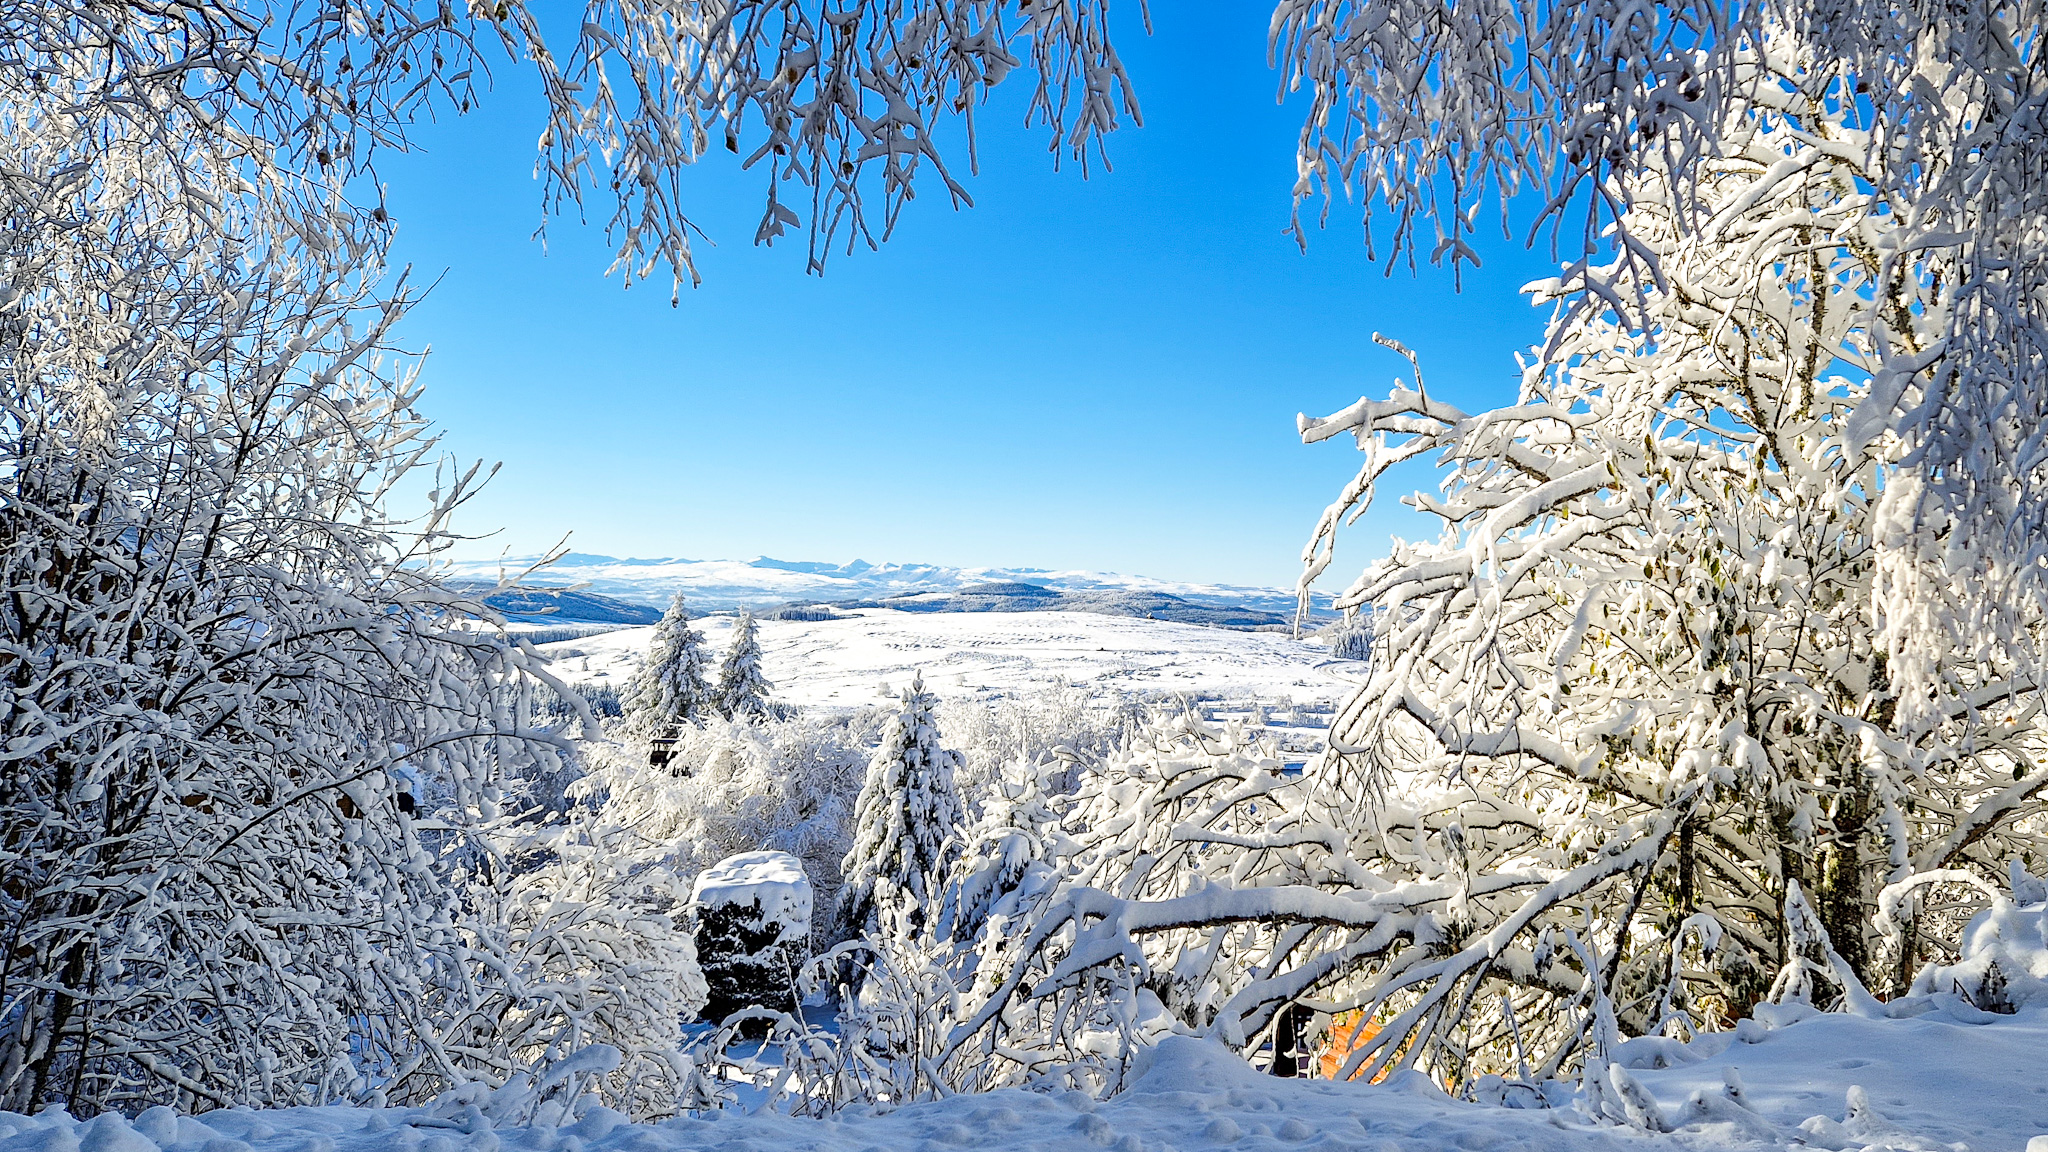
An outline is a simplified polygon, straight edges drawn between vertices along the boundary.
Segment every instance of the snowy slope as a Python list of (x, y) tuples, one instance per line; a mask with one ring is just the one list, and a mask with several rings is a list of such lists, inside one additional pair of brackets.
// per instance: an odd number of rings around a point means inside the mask
[[(917, 671), (942, 698), (1023, 691), (1059, 680), (1128, 692), (1196, 692), (1308, 701), (1341, 698), (1350, 686), (1316, 666), (1327, 658), (1324, 647), (1279, 633), (1234, 631), (1161, 621), (1068, 612), (933, 614), (864, 608), (841, 619), (812, 622), (765, 620), (758, 623), (764, 672), (775, 685), (776, 698), (801, 705), (849, 707), (878, 702), (902, 689)], [(645, 649), (653, 629), (633, 628), (540, 646), (557, 661), (556, 673), (573, 683), (622, 685)], [(712, 653), (722, 652), (733, 622), (729, 616), (696, 620)]]
[[(2048, 1009), (2036, 1008), (1976, 1026), (1939, 1012), (1905, 1020), (1819, 1016), (1740, 1042), (1723, 1033), (1665, 1054), (1686, 1064), (1631, 1073), (1653, 1095), (1669, 1132), (1590, 1122), (1573, 1107), (1522, 1110), (1452, 1101), (1414, 1073), (1380, 1085), (1266, 1078), (1208, 1042), (1170, 1037), (1151, 1053), (1129, 1090), (1108, 1101), (1016, 1090), (957, 1096), (876, 1116), (848, 1112), (831, 1121), (736, 1113), (636, 1126), (599, 1107), (567, 1127), (497, 1127), (472, 1104), (381, 1110), (338, 1108), (212, 1112), (195, 1119), (154, 1108), (131, 1125), (111, 1113), (82, 1124), (55, 1110), (31, 1117), (0, 1113), (0, 1152), (614, 1152), (947, 1152), (965, 1147), (994, 1152), (1485, 1152), (1692, 1152), (1760, 1148), (2020, 1152), (2048, 1129), (2048, 1083), (2040, 1073), (2048, 1048)], [(1748, 1104), (1736, 1104), (1723, 1089), (1729, 1067), (1737, 1069)]]
[[(1108, 591), (1166, 593), (1203, 605), (1257, 609), (1291, 616), (1296, 605), (1293, 590), (1192, 583), (1087, 571), (980, 567), (961, 568), (916, 564), (869, 564), (860, 560), (842, 565), (760, 558), (747, 560), (626, 559), (574, 552), (528, 579), (538, 585), (588, 584), (589, 591), (661, 607), (675, 590), (683, 590), (697, 609), (770, 606), (795, 601), (835, 601), (876, 599), (908, 593), (951, 592), (983, 583), (1020, 581), (1065, 592)], [(455, 578), (496, 580), (501, 569), (516, 574), (534, 561), (530, 558), (456, 562), (448, 574)]]

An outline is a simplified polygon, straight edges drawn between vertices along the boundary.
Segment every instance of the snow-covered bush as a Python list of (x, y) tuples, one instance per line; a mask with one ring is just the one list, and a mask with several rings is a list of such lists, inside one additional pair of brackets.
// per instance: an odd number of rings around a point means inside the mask
[(1100, 762), (1146, 725), (1149, 708), (1143, 700), (1125, 693), (1086, 688), (1061, 681), (1033, 691), (1001, 695), (991, 699), (963, 698), (941, 702), (936, 712), (947, 743), (961, 758), (956, 770), (956, 790), (969, 814), (974, 814), (1009, 766), (1057, 757), (1079, 764)]
[(1887, 887), (1881, 897), (1880, 926), (1897, 933), (1901, 928), (1897, 914), (1903, 899), (1921, 888), (1937, 885), (1956, 885), (1982, 898), (1971, 903), (1979, 909), (1960, 933), (1952, 963), (1928, 963), (1915, 976), (1910, 991), (1917, 995), (1960, 994), (1974, 1007), (1990, 1012), (2011, 1012), (2024, 1005), (2048, 1003), (2048, 883), (2029, 873), (2018, 859), (2008, 865), (2008, 885), (2003, 892), (1972, 871), (1945, 870), (1923, 873)]
[(943, 1059), (962, 1001), (945, 951), (920, 940), (884, 937), (844, 943), (811, 969), (815, 984), (842, 977), (833, 989), (841, 1001), (830, 1089), (834, 1099), (845, 1103), (884, 1102), (893, 1107), (941, 1098), (972, 1087), (974, 1079), (965, 1061)]
[(800, 859), (780, 851), (754, 851), (730, 856), (698, 874), (692, 886), (691, 901), (694, 935), (708, 990), (705, 1017), (719, 1023), (741, 1010), (758, 1007), (791, 1014), (798, 1013), (797, 973), (809, 959), (813, 909), (812, 890)]
[(815, 889), (813, 934), (821, 947), (832, 941), (841, 862), (852, 843), (852, 814), (875, 732), (884, 719), (878, 714), (847, 716), (799, 716), (750, 722), (713, 721), (683, 729), (665, 768), (648, 768), (645, 738), (615, 725), (616, 742), (590, 740), (581, 746), (586, 775), (570, 788), (580, 802), (596, 810), (603, 825), (632, 830), (647, 858), (665, 860), (681, 875), (691, 877), (730, 855), (761, 850), (786, 852), (800, 859)]
[[(697, 1067), (747, 1066), (767, 1047), (780, 1054), (754, 1106), (756, 1110), (785, 1111), (793, 1115), (828, 1116), (852, 1106), (867, 1114), (954, 1095), (978, 1082), (968, 1059), (943, 1056), (962, 1001), (947, 963), (947, 952), (927, 941), (883, 938), (845, 942), (803, 964), (796, 972), (796, 994), (809, 1003), (835, 997), (842, 1006), (834, 1027), (826, 1028), (801, 1015), (768, 1007), (747, 1008), (700, 1037), (690, 1052)], [(730, 1105), (735, 1095), (712, 1086), (699, 1110), (710, 1111)]]
[(924, 931), (938, 914), (940, 889), (949, 863), (957, 854), (963, 814), (953, 780), (960, 758), (941, 746), (936, 714), (937, 698), (924, 688), (920, 675), (903, 694), (901, 711), (891, 718), (869, 762), (853, 815), (853, 843), (841, 865), (840, 920), (848, 935), (909, 937)]
[[(1141, 1039), (1173, 1027), (1212, 1034), (1244, 1047), (1269, 1026), (1278, 1007), (1315, 986), (1312, 971), (1279, 975), (1274, 968), (1295, 959), (1328, 973), (1332, 958), (1316, 957), (1354, 936), (1345, 922), (1291, 926), (1287, 920), (1305, 909), (1311, 917), (1350, 903), (1325, 888), (1367, 878), (1363, 868), (1332, 872), (1327, 856), (1337, 833), (1315, 820), (1306, 779), (1282, 775), (1276, 747), (1239, 723), (1212, 724), (1183, 711), (1160, 716), (1129, 748), (1081, 776), (1079, 789), (1064, 795), (1047, 791), (1043, 779), (1018, 771), (974, 831), (948, 896), (956, 936), (971, 937), (970, 1009), (949, 1042), (946, 1057), (969, 1053), (979, 1086), (1050, 1079), (1098, 1092), (1119, 1084)], [(1427, 917), (1430, 901), (1419, 893), (1413, 907), (1382, 910), (1413, 925)], [(1409, 850), (1398, 814), (1387, 820), (1397, 851)]]
[(508, 862), (518, 866), (502, 869), (488, 908), (511, 981), (478, 1013), (477, 1047), (504, 1053), (497, 1099), (502, 1106), (534, 1088), (537, 1078), (597, 1047), (617, 1054), (591, 1083), (598, 1100), (636, 1119), (662, 1119), (690, 1106), (701, 1072), (687, 1053), (681, 1025), (705, 1007), (709, 993), (686, 922), (689, 886), (672, 868), (636, 853), (631, 832), (601, 826), (587, 813), (576, 813), (573, 820), (504, 840)]

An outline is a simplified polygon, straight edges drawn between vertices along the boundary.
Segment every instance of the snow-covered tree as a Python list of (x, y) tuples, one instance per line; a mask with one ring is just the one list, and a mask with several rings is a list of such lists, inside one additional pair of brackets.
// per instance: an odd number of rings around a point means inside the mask
[[(1940, 630), (1892, 627), (1882, 639), (1891, 659), (1924, 668), (1947, 648), (2001, 628), (2005, 606), (2042, 593), (2048, 530), (2048, 462), (2030, 446), (2048, 410), (2048, 264), (2048, 163), (2035, 110), (2048, 98), (2048, 27), (2039, 4), (1996, 2), (1959, 10), (1858, 0), (1821, 3), (1670, 0), (1638, 5), (1448, 0), (1282, 0), (1274, 13), (1273, 46), (1288, 91), (1307, 90), (1310, 108), (1299, 146), (1297, 200), (1345, 190), (1387, 221), (1388, 261), (1423, 250), (1434, 260), (1464, 261), (1485, 200), (1533, 202), (1569, 259), (1566, 306), (1591, 318), (1619, 308), (1639, 330), (1655, 325), (1641, 310), (1668, 289), (1674, 261), (1711, 261), (1730, 202), (1704, 193), (1746, 149), (1741, 138), (1760, 116), (1829, 143), (1872, 201), (1895, 208), (1893, 244), (1863, 254), (1878, 285), (1914, 280), (1933, 258), (1945, 266), (1938, 324), (1918, 316), (1865, 328), (1875, 379), (1856, 401), (1857, 442), (1892, 434), (1906, 482), (1883, 489), (1878, 563), (1940, 537), (1977, 555), (1975, 571), (1956, 576)], [(1756, 84), (1759, 49), (1798, 82)], [(1759, 182), (1759, 187), (1815, 173), (1809, 162)], [(1939, 357), (1939, 373), (1916, 361)]]
[(1066, 843), (1056, 802), (1057, 785), (1074, 767), (1068, 759), (1048, 757), (1045, 761), (1015, 760), (996, 776), (980, 799), (981, 816), (962, 836), (963, 850), (954, 862), (936, 927), (938, 936), (969, 946), (989, 934), (991, 919), (1013, 919), (1021, 906), (1049, 883), (1052, 871), (1048, 864)]
[[(767, 244), (793, 228), (808, 232), (814, 269), (834, 246), (879, 243), (892, 229), (919, 176), (938, 181), (954, 205), (970, 203), (946, 129), (963, 126), (971, 166), (976, 108), (1011, 74), (1034, 76), (1028, 115), (1084, 166), (1090, 146), (1136, 108), (1110, 39), (1106, 9), (1033, 8), (1029, 0), (892, 0), (837, 6), (810, 0), (757, 0), (681, 7), (645, 0), (604, 0), (587, 8), (567, 38), (544, 38), (539, 13), (527, 2), (453, 6), (440, 0), (353, 0), (345, 6), (279, 7), (254, 0), (215, 0), (157, 8), (107, 0), (59, 0), (19, 7), (0, 22), (0, 58), (20, 79), (77, 85), (77, 108), (118, 118), (160, 141), (186, 140), (245, 160), (259, 193), (314, 206), (337, 183), (354, 181), (373, 205), (349, 224), (381, 232), (389, 222), (373, 161), (379, 149), (407, 148), (418, 120), (473, 108), (494, 69), (529, 69), (543, 98), (538, 167), (543, 201), (552, 213), (598, 206), (616, 250), (613, 268), (630, 282), (665, 270), (677, 284), (694, 280), (692, 203), (683, 174), (706, 154), (735, 153), (770, 184), (755, 241)], [(311, 210), (296, 215), (309, 226), (333, 227)]]
[(941, 746), (935, 714), (939, 700), (924, 688), (920, 674), (903, 694), (901, 710), (889, 723), (869, 763), (854, 813), (854, 842), (842, 865), (843, 885), (839, 895), (840, 918), (847, 931), (856, 935), (906, 937), (919, 934), (938, 919), (941, 887), (958, 842), (963, 815), (954, 780), (960, 757)]
[(677, 592), (654, 630), (647, 652), (625, 689), (624, 700), (628, 721), (635, 729), (658, 733), (702, 720), (713, 711), (713, 694), (705, 676), (703, 634), (691, 628), (683, 592)]
[(852, 843), (852, 814), (863, 777), (868, 747), (882, 726), (879, 716), (824, 714), (744, 722), (716, 721), (683, 729), (673, 749), (670, 772), (649, 772), (635, 744), (585, 742), (582, 758), (588, 773), (570, 789), (583, 807), (596, 810), (600, 826), (632, 830), (637, 857), (689, 877), (729, 856), (763, 849), (787, 852), (800, 858), (817, 894), (812, 932), (821, 944), (831, 941), (840, 864)]
[[(1390, 463), (1434, 451), (1453, 471), (1442, 498), (1417, 501), (1456, 534), (1438, 547), (1404, 548), (1355, 584), (1339, 602), (1373, 605), (1390, 624), (1373, 683), (1347, 706), (1335, 733), (1363, 774), (1434, 762), (1465, 777), (1498, 775), (1550, 794), (1576, 780), (1599, 810), (1674, 823), (1670, 905), (1646, 913), (1672, 939), (1684, 917), (1706, 912), (1727, 935), (1720, 962), (1773, 970), (1788, 958), (1779, 907), (1799, 880), (1843, 955), (1872, 986), (1904, 988), (1918, 960), (1912, 937), (1889, 958), (1873, 925), (1878, 890), (1915, 872), (1969, 861), (1996, 874), (2012, 851), (2037, 851), (2042, 741), (2036, 686), (2044, 622), (2037, 600), (1988, 581), (1960, 520), (1920, 521), (1899, 496), (1927, 484), (1871, 395), (1920, 393), (1961, 370), (1945, 335), (1967, 274), (1959, 248), (1922, 241), (1925, 206), (1889, 187), (1840, 73), (1818, 68), (1800, 33), (1775, 29), (1734, 73), (1756, 103), (1720, 133), (1722, 155), (1683, 190), (1708, 212), (1704, 236), (1671, 209), (1681, 175), (1653, 160), (1638, 173), (1629, 233), (1662, 267), (1665, 285), (1637, 302), (1592, 312), (1584, 298), (1630, 301), (1625, 260), (1538, 289), (1566, 305), (1514, 408), (1470, 417), (1411, 390), (1303, 426), (1309, 440), (1354, 432), (1370, 461), (1352, 491), (1365, 497)], [(1718, 992), (1737, 1013), (1761, 990), (1732, 977)], [(1348, 493), (1323, 519), (1322, 543), (1353, 504)], [(1904, 654), (1885, 638), (1918, 634)]]
[(743, 610), (736, 620), (727, 650), (720, 664), (715, 694), (717, 709), (726, 719), (759, 718), (772, 715), (775, 707), (768, 698), (773, 686), (765, 677), (760, 668), (761, 654), (755, 618), (751, 612)]
[[(341, 223), (319, 229), (247, 187), (248, 154), (204, 146), (213, 129), (176, 105), (127, 108), (105, 90), (136, 64), (109, 47), (53, 56), (11, 40), (0, 77), (0, 523), (0, 934), (0, 1107), (27, 1113), (54, 1101), (75, 1109), (313, 1103), (375, 1094), (409, 1100), (497, 1071), (449, 1036), (498, 984), (492, 943), (467, 931), (466, 836), (495, 815), (501, 772), (554, 756), (553, 739), (531, 722), (531, 683), (546, 670), (492, 630), (483, 604), (438, 582), (432, 568), (475, 473), (441, 476), (420, 520), (395, 519), (386, 494), (420, 474), (432, 450), (412, 373), (390, 355), (388, 331), (409, 297), (378, 294), (380, 253)], [(49, 14), (34, 5), (0, 20), (10, 37)]]
[[(1483, 1068), (1550, 1075), (1622, 1035), (1716, 1029), (1822, 971), (1850, 1001), (1907, 986), (1922, 960), (1955, 954), (1959, 921), (1917, 914), (1915, 876), (1997, 877), (2008, 859), (2047, 856), (2048, 733), (2037, 687), (2045, 620), (2038, 599), (1986, 578), (1959, 516), (1930, 523), (1897, 495), (1922, 484), (1910, 440), (1869, 397), (1924, 392), (1959, 370), (1945, 336), (1965, 284), (1961, 254), (1869, 166), (1879, 149), (1837, 69), (1817, 68), (1797, 29), (1772, 28), (1732, 73), (1752, 102), (1720, 126), (1718, 159), (1689, 169), (1651, 153), (1631, 176), (1630, 253), (1535, 288), (1562, 305), (1512, 407), (1468, 415), (1415, 385), (1301, 426), (1308, 441), (1354, 435), (1367, 463), (1317, 528), (1308, 579), (1327, 563), (1332, 535), (1398, 463), (1433, 456), (1449, 473), (1440, 493), (1413, 500), (1446, 529), (1437, 543), (1400, 544), (1338, 599), (1375, 617), (1370, 679), (1337, 715), (1329, 754), (1299, 783), (1272, 775), (1241, 737), (1168, 733), (1086, 783), (1062, 825), (1078, 846), (1025, 917), (1031, 929), (981, 943), (981, 1003), (948, 1048), (1083, 1069), (1105, 1035), (1138, 1036), (1157, 1003), (1178, 1027), (1253, 1046), (1284, 1004), (1366, 1012), (1380, 1030), (1353, 1050), (1354, 1068), (1420, 1064), (1456, 1080)], [(1904, 629), (1924, 636), (1910, 661), (1883, 642)], [(1635, 279), (1644, 259), (1661, 269), (1657, 284)]]

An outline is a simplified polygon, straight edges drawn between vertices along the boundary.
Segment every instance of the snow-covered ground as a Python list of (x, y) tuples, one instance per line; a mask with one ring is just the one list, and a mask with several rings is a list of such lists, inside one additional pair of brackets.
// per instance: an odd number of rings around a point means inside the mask
[[(1128, 1091), (1102, 1103), (1074, 1094), (1006, 1090), (917, 1104), (883, 1115), (845, 1114), (826, 1120), (735, 1113), (637, 1126), (600, 1107), (565, 1127), (497, 1127), (473, 1105), (377, 1110), (340, 1108), (212, 1112), (193, 1119), (155, 1108), (130, 1124), (111, 1114), (82, 1124), (55, 1110), (31, 1117), (0, 1113), (0, 1152), (591, 1152), (1042, 1152), (1607, 1152), (1695, 1152), (1757, 1148), (1937, 1152), (2044, 1152), (2048, 1130), (2048, 1008), (1973, 1025), (1939, 1010), (1904, 1020), (1817, 1016), (1741, 1040), (1724, 1033), (1663, 1050), (1661, 1060), (1641, 1052), (1631, 1075), (1654, 1097), (1665, 1131), (1590, 1120), (1568, 1100), (1553, 1108), (1517, 1109), (1453, 1101), (1415, 1073), (1379, 1085), (1266, 1078), (1209, 1042), (1171, 1037), (1150, 1052)], [(1727, 1092), (1731, 1080), (1742, 1085), (1740, 1103)]]
[[(764, 672), (775, 685), (775, 698), (804, 706), (857, 707), (895, 695), (920, 671), (928, 687), (947, 699), (1024, 691), (1058, 681), (1128, 692), (1158, 693), (1189, 692), (1306, 701), (1340, 699), (1350, 687), (1319, 665), (1327, 659), (1327, 649), (1280, 633), (1242, 632), (1169, 622), (1071, 612), (938, 614), (862, 609), (844, 619), (811, 622), (764, 620), (758, 623)], [(573, 683), (623, 686), (648, 644), (652, 627), (626, 629), (540, 646), (556, 662), (555, 673)], [(733, 622), (728, 616), (697, 620), (713, 658), (724, 649)]]
[[(1296, 601), (1291, 589), (1204, 584), (1090, 571), (984, 567), (960, 568), (922, 564), (870, 564), (860, 561), (840, 565), (759, 557), (749, 560), (634, 559), (572, 553), (528, 579), (535, 585), (586, 585), (590, 591), (656, 607), (665, 606), (672, 592), (682, 590), (697, 609), (768, 606), (790, 602), (875, 599), (908, 593), (949, 592), (987, 582), (1020, 581), (1066, 592), (1095, 591), (1155, 592), (1178, 596), (1200, 604), (1257, 609), (1292, 616)], [(536, 561), (535, 557), (455, 562), (447, 574), (466, 579), (497, 580), (501, 571), (515, 574)]]

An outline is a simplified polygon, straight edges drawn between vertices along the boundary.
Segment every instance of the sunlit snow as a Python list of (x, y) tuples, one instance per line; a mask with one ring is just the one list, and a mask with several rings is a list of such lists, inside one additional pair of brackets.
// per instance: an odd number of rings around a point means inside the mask
[(824, 1120), (728, 1111), (710, 1118), (637, 1125), (600, 1106), (565, 1127), (500, 1127), (472, 1103), (385, 1110), (334, 1107), (257, 1111), (229, 1109), (190, 1118), (154, 1107), (130, 1124), (112, 1112), (82, 1123), (54, 1110), (32, 1117), (0, 1113), (0, 1152), (568, 1152), (944, 1152), (965, 1147), (997, 1152), (1265, 1152), (1293, 1148), (1326, 1152), (1699, 1152), (1726, 1149), (1813, 1149), (1924, 1152), (2044, 1152), (2048, 1144), (2048, 1086), (2037, 1073), (2048, 1046), (2048, 1007), (2033, 1007), (1987, 1024), (1969, 1024), (1940, 1010), (1901, 1020), (1817, 1014), (1783, 1027), (1711, 1035), (1696, 1043), (1617, 1053), (1661, 1110), (1667, 1132), (1592, 1123), (1564, 1098), (1557, 1107), (1514, 1109), (1451, 1100), (1419, 1073), (1401, 1073), (1383, 1085), (1268, 1078), (1211, 1042), (1171, 1036), (1145, 1054), (1128, 1091), (1103, 1102), (1072, 1092), (993, 1091), (885, 1110), (855, 1109)]
[[(828, 621), (759, 621), (763, 668), (779, 700), (806, 706), (854, 707), (890, 698), (921, 671), (928, 687), (948, 699), (1022, 691), (1061, 680), (1108, 690), (1143, 693), (1204, 693), (1306, 701), (1340, 698), (1351, 687), (1326, 665), (1328, 650), (1316, 643), (1273, 632), (1246, 632), (1161, 621), (1070, 612), (931, 614), (875, 609)], [(556, 662), (555, 673), (576, 684), (622, 685), (645, 650), (653, 628), (632, 628), (540, 646)], [(712, 652), (722, 649), (734, 621), (728, 616), (695, 620)]]

